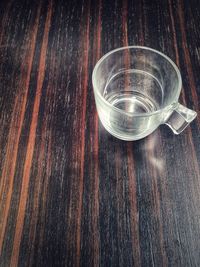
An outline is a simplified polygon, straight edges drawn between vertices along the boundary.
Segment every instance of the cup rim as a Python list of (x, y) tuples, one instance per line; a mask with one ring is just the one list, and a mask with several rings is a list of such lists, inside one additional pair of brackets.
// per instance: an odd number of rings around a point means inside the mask
[[(152, 48), (144, 46), (125, 46), (110, 51), (100, 58), (97, 62), (93, 70), (92, 75), (92, 80), (93, 88), (95, 92), (102, 101), (111, 108), (120, 113), (132, 116), (140, 116), (145, 117), (157, 114), (169, 109), (169, 108), (173, 107), (177, 102), (178, 104), (178, 99), (181, 91), (182, 85), (182, 80), (180, 72), (177, 66), (168, 56), (161, 52)], [(142, 113), (134, 113), (126, 111), (124, 111), (110, 104), (100, 93), (98, 89), (95, 76), (99, 66), (106, 58), (112, 54), (121, 50), (126, 50), (128, 49), (139, 49), (148, 50), (158, 54), (163, 57), (171, 64), (175, 71), (177, 75), (178, 79), (178, 87), (177, 91), (176, 96), (173, 102), (165, 107), (152, 112)]]

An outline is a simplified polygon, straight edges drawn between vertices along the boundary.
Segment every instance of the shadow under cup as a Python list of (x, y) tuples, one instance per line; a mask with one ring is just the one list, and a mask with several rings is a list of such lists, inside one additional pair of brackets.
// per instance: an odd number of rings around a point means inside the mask
[(120, 48), (112, 51), (107, 54), (98, 61), (93, 72), (93, 84), (96, 104), (99, 117), (105, 128), (113, 135), (123, 140), (135, 140), (140, 139), (148, 135), (156, 129), (160, 124), (165, 123), (169, 125), (176, 134), (180, 129), (186, 127), (191, 120), (196, 116), (196, 112), (186, 109), (186, 112), (193, 112), (192, 117), (189, 122), (183, 117), (181, 124), (177, 128), (179, 117), (179, 108), (178, 99), (182, 84), (180, 73), (175, 64), (165, 55), (155, 50), (145, 47), (132, 46)]

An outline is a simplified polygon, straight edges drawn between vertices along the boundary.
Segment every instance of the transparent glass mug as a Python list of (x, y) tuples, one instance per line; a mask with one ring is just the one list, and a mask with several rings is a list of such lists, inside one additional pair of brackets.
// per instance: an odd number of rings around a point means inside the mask
[(181, 75), (177, 67), (172, 60), (165, 55), (153, 49), (139, 46), (131, 46), (129, 47), (123, 47), (112, 51), (103, 56), (97, 63), (94, 69), (92, 78), (96, 105), (99, 117), (104, 127), (109, 133), (118, 138), (124, 140), (137, 140), (143, 138), (151, 133), (161, 124), (167, 124), (175, 134), (181, 133), (186, 127), (197, 115), (195, 111), (189, 109), (178, 103), (178, 100), (182, 85)]

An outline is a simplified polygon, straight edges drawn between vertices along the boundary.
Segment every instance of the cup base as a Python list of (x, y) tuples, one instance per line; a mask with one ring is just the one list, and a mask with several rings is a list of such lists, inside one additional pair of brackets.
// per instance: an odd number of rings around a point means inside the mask
[(103, 124), (101, 120), (100, 121), (101, 123), (108, 133), (117, 138), (124, 141), (136, 141), (144, 138), (149, 135), (156, 130), (157, 126), (155, 129), (152, 129), (142, 134), (136, 135), (131, 135), (130, 133), (130, 135), (118, 132), (113, 131), (113, 129), (108, 127), (107, 125)]

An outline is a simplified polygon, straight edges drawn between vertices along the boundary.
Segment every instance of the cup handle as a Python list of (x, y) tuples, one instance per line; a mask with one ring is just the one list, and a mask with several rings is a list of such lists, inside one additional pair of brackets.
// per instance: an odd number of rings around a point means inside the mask
[(174, 133), (175, 134), (179, 134), (194, 120), (197, 115), (197, 113), (196, 112), (192, 110), (187, 108), (179, 103), (178, 104), (174, 110), (170, 113), (171, 114), (165, 117), (167, 117), (164, 123), (170, 127)]

